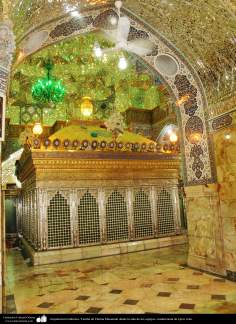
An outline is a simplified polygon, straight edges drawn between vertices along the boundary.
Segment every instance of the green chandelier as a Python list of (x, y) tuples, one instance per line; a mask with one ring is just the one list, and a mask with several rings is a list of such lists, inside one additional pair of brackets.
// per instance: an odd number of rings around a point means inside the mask
[(65, 89), (61, 82), (61, 80), (57, 80), (51, 76), (51, 72), (53, 68), (53, 64), (50, 60), (45, 64), (45, 68), (47, 71), (47, 76), (44, 78), (37, 80), (33, 86), (32, 87), (32, 98), (41, 103), (53, 103), (55, 104), (63, 101), (65, 94)]

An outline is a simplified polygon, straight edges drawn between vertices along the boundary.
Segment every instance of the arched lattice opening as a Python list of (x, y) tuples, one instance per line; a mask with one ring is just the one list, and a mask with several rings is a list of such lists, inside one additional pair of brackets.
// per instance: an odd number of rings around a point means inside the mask
[(128, 218), (127, 206), (124, 198), (121, 193), (119, 193), (116, 189), (109, 197), (106, 206), (106, 217), (107, 237), (107, 241), (123, 241), (128, 240), (129, 237)]
[(99, 209), (98, 204), (95, 197), (93, 197), (91, 193), (87, 192), (86, 192), (81, 199), (78, 208), (78, 218), (79, 240), (79, 244), (88, 244), (99, 243), (101, 240), (100, 226), (99, 217)]
[(66, 199), (58, 192), (50, 201), (50, 204), (47, 209), (48, 231), (48, 248), (61, 247), (65, 247), (71, 245), (71, 233), (70, 212), (70, 208)]
[(167, 190), (163, 189), (162, 189), (160, 193), (158, 195), (157, 204), (157, 208), (158, 228), (158, 234), (162, 235), (174, 233), (175, 231), (174, 210), (173, 202), (171, 196), (171, 195)]
[(141, 238), (152, 237), (154, 234), (152, 217), (151, 204), (150, 200), (147, 194), (142, 190), (141, 190), (136, 193), (133, 207), (134, 217), (134, 226), (135, 238)]

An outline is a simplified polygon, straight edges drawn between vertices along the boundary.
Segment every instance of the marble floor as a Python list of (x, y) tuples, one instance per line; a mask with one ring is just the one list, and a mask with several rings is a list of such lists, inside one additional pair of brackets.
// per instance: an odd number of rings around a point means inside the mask
[(110, 314), (179, 313), (187, 314), (196, 313), (221, 313), (236, 314), (236, 283), (186, 267), (186, 259), (187, 255), (185, 246), (174, 247), (96, 259), (34, 267), (28, 265), (21, 255), (20, 251), (8, 251), (7, 264), (7, 313), (13, 313), (36, 314), (40, 313), (47, 314), (66, 314), (70, 313), (79, 314), (89, 313), (94, 314)]

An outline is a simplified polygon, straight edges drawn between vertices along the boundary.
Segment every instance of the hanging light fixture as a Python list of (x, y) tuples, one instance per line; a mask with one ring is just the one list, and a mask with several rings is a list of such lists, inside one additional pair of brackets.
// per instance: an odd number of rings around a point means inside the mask
[(37, 80), (33, 86), (32, 87), (32, 97), (37, 101), (43, 103), (53, 103), (55, 104), (60, 102), (63, 101), (65, 94), (65, 89), (61, 82), (61, 80), (57, 80), (51, 76), (51, 72), (53, 68), (53, 63), (49, 60), (48, 60), (44, 67), (46, 68), (47, 74), (45, 78)]
[(81, 108), (81, 112), (84, 117), (90, 117), (92, 115), (93, 111), (93, 105), (92, 101), (90, 97), (83, 97), (82, 99)]
[(43, 128), (41, 124), (42, 123), (36, 122), (33, 127), (33, 134), (36, 136), (40, 136), (43, 132)]
[(118, 66), (120, 70), (125, 70), (128, 66), (128, 64), (126, 58), (122, 56), (123, 57), (120, 57), (119, 61)]
[(170, 137), (170, 142), (172, 143), (176, 143), (178, 140), (178, 136), (173, 132), (171, 133), (169, 139)]
[(94, 52), (95, 57), (97, 58), (101, 58), (103, 54), (102, 50), (98, 42), (95, 42), (93, 50)]

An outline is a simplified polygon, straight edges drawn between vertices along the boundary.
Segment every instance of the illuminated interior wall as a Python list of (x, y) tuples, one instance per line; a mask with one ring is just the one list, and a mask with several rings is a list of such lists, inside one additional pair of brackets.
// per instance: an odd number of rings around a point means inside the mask
[[(217, 172), (219, 186), (218, 189), (220, 201), (220, 209), (222, 220), (222, 225), (224, 245), (224, 256), (226, 269), (228, 272), (228, 276), (235, 280), (236, 280), (236, 126), (235, 123), (231, 126), (214, 133), (215, 154), (216, 158)], [(236, 113), (234, 113), (233, 118), (235, 122)]]

